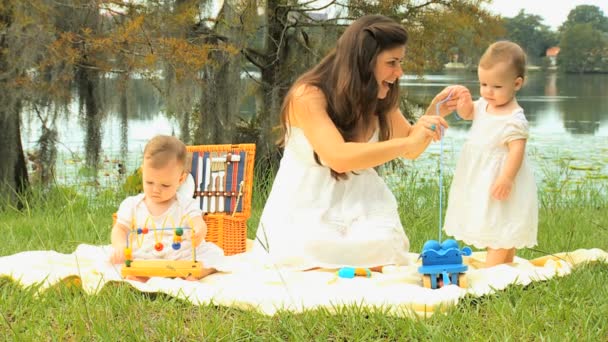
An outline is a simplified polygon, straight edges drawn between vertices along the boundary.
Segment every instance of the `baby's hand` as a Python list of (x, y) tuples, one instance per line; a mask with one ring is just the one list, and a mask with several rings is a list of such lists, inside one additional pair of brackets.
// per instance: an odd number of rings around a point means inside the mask
[(114, 264), (120, 264), (124, 262), (125, 260), (125, 251), (124, 253), (125, 248), (123, 247), (117, 247), (119, 248), (114, 248), (112, 255), (110, 257), (110, 262)]
[(504, 200), (508, 198), (512, 189), (513, 181), (501, 176), (496, 180), (492, 186), (490, 191), (493, 198), (500, 201)]
[(471, 120), (473, 115), (474, 107), (473, 101), (470, 92), (465, 88), (459, 95), (456, 107), (456, 111), (459, 116), (464, 119)]
[(465, 87), (461, 85), (452, 85), (443, 89), (440, 93), (435, 96), (428, 109), (431, 114), (436, 114), (436, 104), (441, 103), (439, 107), (440, 115), (444, 117), (456, 110), (460, 99), (468, 96), (470, 99), (470, 94), (469, 90)]
[(205, 238), (204, 233), (204, 229), (195, 229), (197, 228), (193, 229), (192, 242), (193, 246), (198, 246), (204, 239)]

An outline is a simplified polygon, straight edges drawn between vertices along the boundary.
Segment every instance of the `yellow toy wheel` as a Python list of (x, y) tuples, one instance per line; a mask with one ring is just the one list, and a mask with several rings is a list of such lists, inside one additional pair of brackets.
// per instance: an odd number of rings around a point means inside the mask
[(430, 275), (425, 274), (422, 278), (423, 282), (423, 287), (431, 289), (431, 279)]
[(467, 279), (466, 274), (462, 273), (458, 275), (458, 284), (460, 288), (468, 288), (468, 283)]

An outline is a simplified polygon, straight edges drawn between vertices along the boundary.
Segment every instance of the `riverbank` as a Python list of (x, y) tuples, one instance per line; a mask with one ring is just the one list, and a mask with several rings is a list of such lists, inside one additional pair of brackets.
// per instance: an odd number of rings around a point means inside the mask
[[(448, 62), (450, 63), (444, 64), (445, 71), (446, 70), (465, 70), (476, 71), (477, 69), (477, 65), (469, 65), (462, 63)], [(542, 70), (542, 66), (532, 65), (527, 65), (526, 68), (529, 71), (538, 71)], [(555, 67), (551, 67), (546, 70), (554, 71), (558, 69)]]

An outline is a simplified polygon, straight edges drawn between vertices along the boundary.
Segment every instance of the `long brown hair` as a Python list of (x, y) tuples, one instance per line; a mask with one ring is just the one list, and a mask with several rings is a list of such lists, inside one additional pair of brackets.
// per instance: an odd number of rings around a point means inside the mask
[[(298, 78), (286, 96), (281, 109), (281, 120), (283, 131), (281, 145), (285, 144), (285, 137), (289, 133), (288, 108), (294, 89), (303, 84), (315, 86), (321, 90), (325, 96), (327, 103), (326, 111), (346, 142), (355, 140), (361, 126), (368, 129), (375, 115), (379, 123), (379, 140), (387, 140), (391, 134), (391, 129), (387, 117), (388, 113), (397, 107), (399, 102), (399, 88), (398, 81), (394, 83), (384, 99), (378, 99), (378, 84), (374, 74), (377, 58), (380, 53), (406, 44), (408, 37), (406, 30), (399, 24), (390, 18), (379, 15), (368, 15), (360, 18), (352, 23), (339, 38), (336, 46), (320, 63)], [(332, 175), (339, 180), (347, 177), (345, 173), (340, 174), (332, 170)], [(316, 161), (320, 164), (316, 151), (314, 155)]]

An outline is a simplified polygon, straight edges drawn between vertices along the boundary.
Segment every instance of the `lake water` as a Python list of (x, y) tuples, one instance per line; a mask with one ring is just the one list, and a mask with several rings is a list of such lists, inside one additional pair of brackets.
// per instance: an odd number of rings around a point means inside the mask
[[(524, 88), (518, 93), (518, 101), (524, 109), (531, 126), (531, 136), (528, 142), (528, 150), (539, 178), (552, 177), (551, 173), (569, 171), (560, 177), (579, 180), (590, 179), (600, 182), (607, 182), (608, 168), (608, 75), (569, 75), (537, 71), (530, 73)], [(148, 139), (157, 134), (171, 134), (178, 131), (178, 123), (164, 114), (162, 101), (155, 97), (153, 87), (140, 85), (130, 104), (129, 122), (127, 130), (128, 156), (120, 156), (122, 130), (117, 112), (108, 105), (108, 114), (103, 123), (102, 149), (104, 156), (103, 174), (109, 183), (120, 177), (116, 171), (116, 164), (126, 159), (130, 169), (135, 167), (140, 160), (143, 147)], [(67, 182), (77, 174), (84, 156), (84, 131), (78, 119), (78, 104), (73, 104), (69, 111), (74, 115), (67, 115), (57, 121), (60, 144), (57, 172), (59, 179)], [(404, 75), (400, 83), (403, 90), (411, 97), (431, 97), (447, 85), (462, 84), (470, 88), (474, 98), (479, 96), (476, 72), (455, 71), (421, 77)], [(469, 126), (469, 122), (459, 122), (449, 119), (451, 126), (444, 139), (444, 163), (448, 172), (453, 166)], [(440, 145), (436, 142), (415, 162), (405, 162), (423, 173), (436, 174)], [(35, 149), (40, 130), (38, 121), (25, 119), (22, 134), (25, 150)], [(248, 106), (253, 107), (252, 101), (248, 101)], [(245, 112), (251, 109), (244, 107)]]

